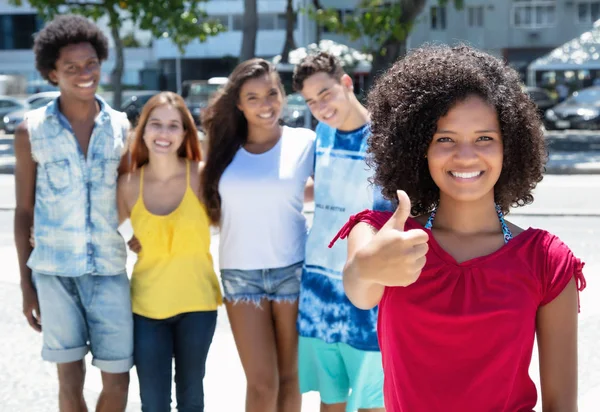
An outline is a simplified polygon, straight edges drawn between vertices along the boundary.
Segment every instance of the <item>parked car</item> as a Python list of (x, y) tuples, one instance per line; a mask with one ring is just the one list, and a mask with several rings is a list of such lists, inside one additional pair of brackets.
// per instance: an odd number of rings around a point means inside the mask
[(14, 134), (16, 127), (22, 122), (27, 111), (36, 109), (46, 105), (60, 95), (60, 92), (56, 91), (54, 92), (44, 92), (35, 94), (27, 98), (24, 106), (3, 116), (4, 129), (7, 134)]
[(14, 98), (6, 96), (0, 96), (0, 129), (6, 131), (4, 132), (10, 133), (6, 129), (5, 120), (7, 114), (14, 111), (19, 110), (25, 107), (25, 104), (21, 102)]
[[(25, 100), (26, 106), (30, 107), (33, 109), (41, 107), (46, 104), (60, 95), (60, 91), (45, 91), (47, 92), (42, 92), (34, 94), (30, 96)], [(45, 102), (44, 105), (40, 103)]]
[(128, 119), (132, 126), (135, 126), (140, 115), (143, 107), (151, 98), (161, 92), (156, 90), (144, 90), (134, 92), (125, 100), (121, 106), (121, 111), (127, 114)]
[[(312, 117), (303, 97), (298, 93), (294, 93), (287, 96), (287, 103), (282, 114), (282, 119), (287, 126), (294, 127), (307, 127), (312, 128), (316, 122), (314, 118)], [(305, 123), (307, 112), (310, 116), (311, 121), (309, 125), (307, 125)]]
[(201, 125), (201, 116), (203, 109), (207, 107), (210, 100), (219, 89), (227, 82), (227, 78), (223, 77), (214, 77), (207, 80), (190, 80), (182, 82), (182, 96), (195, 121), (197, 126)]
[(525, 87), (524, 90), (530, 97), (538, 107), (541, 115), (543, 116), (547, 110), (555, 106), (556, 102), (549, 92), (545, 89), (537, 87)]
[(550, 109), (546, 111), (544, 122), (546, 129), (552, 130), (563, 129), (577, 129), (596, 130), (600, 129), (600, 87), (590, 87), (573, 93), (569, 98)]

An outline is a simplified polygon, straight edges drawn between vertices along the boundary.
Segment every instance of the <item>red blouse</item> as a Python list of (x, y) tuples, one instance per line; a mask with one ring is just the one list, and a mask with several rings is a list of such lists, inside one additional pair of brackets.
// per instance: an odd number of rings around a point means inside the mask
[[(586, 287), (582, 272), (583, 264), (559, 238), (543, 230), (530, 228), (515, 237), (497, 251), (459, 264), (430, 236), (426, 265), (416, 283), (406, 287), (386, 287), (379, 305), (378, 337), (383, 359), (385, 408), (387, 412), (405, 412), (532, 411), (537, 401), (536, 388), (528, 373), (534, 342), (537, 309), (557, 297), (574, 276), (579, 292)], [(364, 221), (379, 230), (393, 213), (365, 211), (352, 217), (334, 240), (346, 237), (357, 222)], [(406, 229), (424, 229), (416, 220), (408, 219)]]

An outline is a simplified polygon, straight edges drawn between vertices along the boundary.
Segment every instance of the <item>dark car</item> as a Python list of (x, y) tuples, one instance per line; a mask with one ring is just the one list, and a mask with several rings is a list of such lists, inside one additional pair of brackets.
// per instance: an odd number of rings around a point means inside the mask
[(128, 119), (132, 126), (135, 126), (140, 115), (143, 107), (151, 98), (161, 92), (154, 90), (146, 90), (134, 92), (128, 95), (129, 97), (125, 100), (121, 106), (121, 111), (127, 114)]
[(568, 99), (561, 103), (546, 111), (544, 122), (546, 129), (552, 130), (575, 129), (596, 130), (600, 129), (600, 87), (590, 87), (573, 93)]
[(544, 115), (546, 111), (556, 105), (556, 101), (547, 90), (542, 88), (536, 87), (525, 87), (524, 90), (530, 97), (538, 107), (541, 115)]
[(201, 126), (201, 115), (203, 110), (207, 107), (209, 102), (218, 90), (227, 82), (227, 78), (223, 77), (214, 77), (207, 80), (187, 80), (182, 83), (182, 96), (197, 125)]

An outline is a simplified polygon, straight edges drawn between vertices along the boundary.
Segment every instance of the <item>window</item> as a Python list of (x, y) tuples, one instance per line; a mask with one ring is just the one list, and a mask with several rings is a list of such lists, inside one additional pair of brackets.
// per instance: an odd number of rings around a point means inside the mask
[(514, 0), (512, 12), (512, 23), (514, 27), (521, 28), (533, 28), (552, 27), (556, 25), (556, 4), (555, 0)]
[(258, 29), (261, 30), (275, 30), (276, 18), (276, 14), (259, 14), (258, 19)]
[(233, 16), (232, 31), (242, 31), (243, 29), (243, 15), (241, 14), (235, 14)]
[[(277, 22), (276, 29), (279, 30), (286, 30), (287, 21), (287, 17), (286, 13), (282, 13), (277, 15)], [(294, 25), (293, 29), (296, 30), (298, 25), (297, 18), (297, 13), (294, 13)]]
[(0, 16), (0, 50), (25, 49), (31, 49), (33, 45), (33, 36), (40, 26), (40, 20), (33, 14), (16, 14), (14, 15), (6, 15)]
[(577, 22), (581, 24), (591, 24), (600, 19), (600, 1), (582, 1), (577, 4)]
[(484, 23), (484, 6), (472, 6), (467, 8), (468, 26), (472, 28), (479, 27), (483, 27)]
[(435, 6), (430, 8), (430, 14), (431, 30), (446, 30), (446, 8), (442, 6)]

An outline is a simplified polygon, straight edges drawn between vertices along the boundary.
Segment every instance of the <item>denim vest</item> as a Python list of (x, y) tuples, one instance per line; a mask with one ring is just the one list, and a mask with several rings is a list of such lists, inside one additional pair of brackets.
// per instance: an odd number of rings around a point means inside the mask
[(116, 198), (116, 188), (119, 162), (125, 147), (129, 124), (125, 114), (113, 110), (101, 98), (97, 97), (101, 111), (96, 117), (86, 159), (66, 118), (60, 113), (57, 99), (46, 106), (26, 113), (26, 118), (33, 158), (37, 165), (34, 217), (34, 233), (35, 245), (27, 264), (35, 272), (50, 275), (73, 277), (86, 274), (105, 275), (117, 275), (125, 272), (126, 254), (124, 240), (117, 230), (119, 222)]

